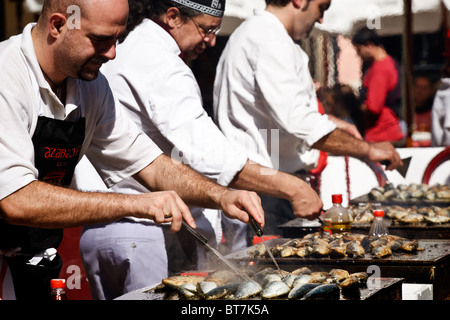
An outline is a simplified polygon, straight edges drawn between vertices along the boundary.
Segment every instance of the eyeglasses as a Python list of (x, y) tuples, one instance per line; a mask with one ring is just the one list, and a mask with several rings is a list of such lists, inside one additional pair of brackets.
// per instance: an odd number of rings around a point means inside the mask
[(213, 35), (217, 36), (221, 29), (220, 26), (215, 28), (210, 27), (210, 28), (207, 27), (197, 22), (194, 18), (189, 18), (192, 20), (199, 30), (199, 32), (203, 38), (209, 37)]

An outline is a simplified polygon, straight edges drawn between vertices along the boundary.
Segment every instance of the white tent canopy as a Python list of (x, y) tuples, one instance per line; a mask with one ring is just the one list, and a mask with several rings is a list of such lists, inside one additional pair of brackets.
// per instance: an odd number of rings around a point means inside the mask
[[(380, 35), (389, 35), (402, 34), (403, 30), (403, 14), (404, 16), (403, 0), (332, 0), (331, 7), (325, 12), (324, 19), (324, 23), (316, 25), (317, 29), (334, 35), (340, 34), (349, 36), (353, 34), (356, 30), (365, 25), (376, 29)], [(442, 24), (442, 13), (441, 0), (412, 0), (413, 26), (413, 33), (436, 32)], [(222, 35), (228, 35), (245, 19), (253, 15), (254, 9), (261, 9), (265, 8), (265, 0), (227, 0), (224, 21), (223, 19)], [(450, 8), (450, 0), (442, 0), (446, 8)]]
[[(356, 30), (365, 25), (376, 29), (380, 35), (390, 35), (401, 34), (403, 31), (403, 25), (402, 21), (404, 12), (403, 5), (403, 0), (332, 0), (330, 8), (325, 12), (323, 25), (316, 24), (318, 30), (335, 35), (340, 34), (349, 36), (353, 34)], [(416, 0), (412, 0), (413, 24), (413, 33), (436, 32), (442, 24), (442, 12), (441, 1), (443, 2), (446, 8), (450, 8), (450, 0)], [(253, 15), (255, 9), (264, 9), (266, 5), (264, 0), (227, 0), (226, 4), (225, 15), (222, 25), (221, 35), (230, 35), (238, 25), (244, 20)], [(27, 9), (31, 12), (39, 12), (42, 7), (43, 0), (25, 0), (24, 2)], [(446, 13), (448, 15), (448, 9)]]
[[(401, 34), (404, 30), (403, 18), (404, 12), (404, 0), (333, 0), (329, 10), (325, 11), (324, 22), (320, 25), (316, 25), (317, 29), (333, 34), (352, 35), (356, 30), (365, 25), (373, 29), (377, 29), (377, 32), (382, 35), (390, 35)], [(413, 28), (413, 33), (420, 33), (435, 32), (441, 27), (442, 21), (442, 11), (441, 0), (417, 0), (412, 0)], [(446, 8), (450, 8), (450, 0), (442, 0)]]

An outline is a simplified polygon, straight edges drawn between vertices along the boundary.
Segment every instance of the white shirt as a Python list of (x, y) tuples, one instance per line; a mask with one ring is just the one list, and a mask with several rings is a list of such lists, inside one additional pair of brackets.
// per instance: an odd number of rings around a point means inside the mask
[(67, 79), (67, 94), (65, 107), (53, 92), (43, 75), (36, 57), (31, 36), (31, 30), (35, 24), (30, 24), (25, 27), (23, 33), (0, 43), (0, 106), (2, 113), (0, 120), (0, 182), (0, 199), (4, 198), (38, 178), (38, 173), (34, 163), (34, 150), (32, 139), (39, 115), (60, 120), (76, 121), (83, 115), (86, 119), (86, 133), (80, 157), (86, 153), (107, 185), (111, 186), (119, 181), (140, 171), (161, 154), (161, 150), (144, 134), (130, 120), (116, 105), (111, 91), (105, 78), (100, 74), (96, 80), (88, 82), (70, 78)]
[[(167, 155), (188, 165), (197, 171), (225, 186), (229, 184), (235, 176), (244, 166), (247, 160), (245, 156), (236, 152), (223, 135), (203, 108), (200, 90), (196, 80), (191, 70), (180, 57), (180, 50), (176, 42), (168, 32), (152, 21), (146, 19), (129, 34), (125, 41), (117, 46), (117, 58), (105, 64), (102, 70), (108, 80), (115, 95), (134, 121)], [(118, 187), (125, 185), (121, 183)]]
[[(227, 140), (203, 108), (201, 93), (197, 82), (191, 70), (179, 56), (181, 52), (179, 46), (170, 34), (153, 21), (146, 19), (128, 35), (124, 42), (118, 45), (116, 59), (105, 64), (102, 69), (110, 84), (114, 94), (120, 102), (121, 106), (141, 129), (169, 156), (180, 161), (220, 184), (227, 186), (247, 162), (247, 157), (242, 153), (238, 153), (234, 146), (230, 145)], [(134, 179), (130, 178), (122, 181), (113, 187), (112, 191), (130, 194), (149, 192)], [(83, 170), (78, 170), (76, 176), (78, 185), (88, 188), (86, 183), (98, 190), (102, 189), (101, 184), (93, 183), (93, 171), (83, 160)], [(203, 212), (216, 231), (220, 229), (220, 210), (191, 208), (192, 215), (197, 219)], [(216, 235), (218, 241), (221, 235), (218, 231)], [(142, 220), (130, 217), (134, 221)]]
[(308, 67), (308, 58), (305, 52), (293, 41), (280, 21), (270, 12), (256, 10), (254, 16), (245, 21), (234, 31), (229, 40), (219, 62), (215, 81), (214, 98), (215, 121), (231, 143), (235, 143), (241, 150), (246, 152), (251, 160), (265, 166), (291, 173), (304, 169), (308, 170), (317, 163), (319, 151), (310, 149), (313, 144), (337, 127), (326, 117), (318, 113), (318, 105), (313, 82)]
[(450, 146), (450, 78), (443, 78), (441, 86), (437, 92), (434, 101), (432, 111), (432, 146)]

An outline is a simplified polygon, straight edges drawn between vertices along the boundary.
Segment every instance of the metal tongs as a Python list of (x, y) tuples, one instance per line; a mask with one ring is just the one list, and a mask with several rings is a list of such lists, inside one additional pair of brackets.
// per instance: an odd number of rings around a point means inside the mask
[(207, 238), (200, 233), (195, 229), (190, 226), (183, 220), (182, 223), (185, 228), (202, 244), (205, 246), (211, 251), (222, 261), (231, 269), (237, 274), (247, 281), (251, 280), (248, 276), (240, 271), (233, 263), (223, 256), (220, 252), (210, 245), (209, 244)]
[(281, 277), (284, 278), (283, 274), (271, 251), (269, 247), (265, 241), (263, 235), (263, 231), (261, 227), (256, 221), (253, 217), (254, 216), (249, 215), (249, 218), (250, 224), (252, 227), (257, 236), (261, 238), (262, 242), (265, 247), (267, 252), (275, 265), (277, 268), (279, 272)]

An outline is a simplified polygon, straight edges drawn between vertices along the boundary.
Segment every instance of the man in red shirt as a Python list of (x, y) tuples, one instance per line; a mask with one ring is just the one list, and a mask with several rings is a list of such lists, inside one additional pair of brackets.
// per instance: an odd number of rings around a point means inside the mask
[(352, 37), (352, 42), (361, 58), (368, 67), (364, 74), (361, 92), (361, 99), (364, 103), (365, 125), (365, 140), (372, 142), (390, 141), (400, 146), (404, 141), (405, 135), (402, 130), (399, 119), (401, 95), (401, 85), (399, 69), (398, 65), (394, 59), (388, 55), (375, 31), (367, 28), (362, 28)]

